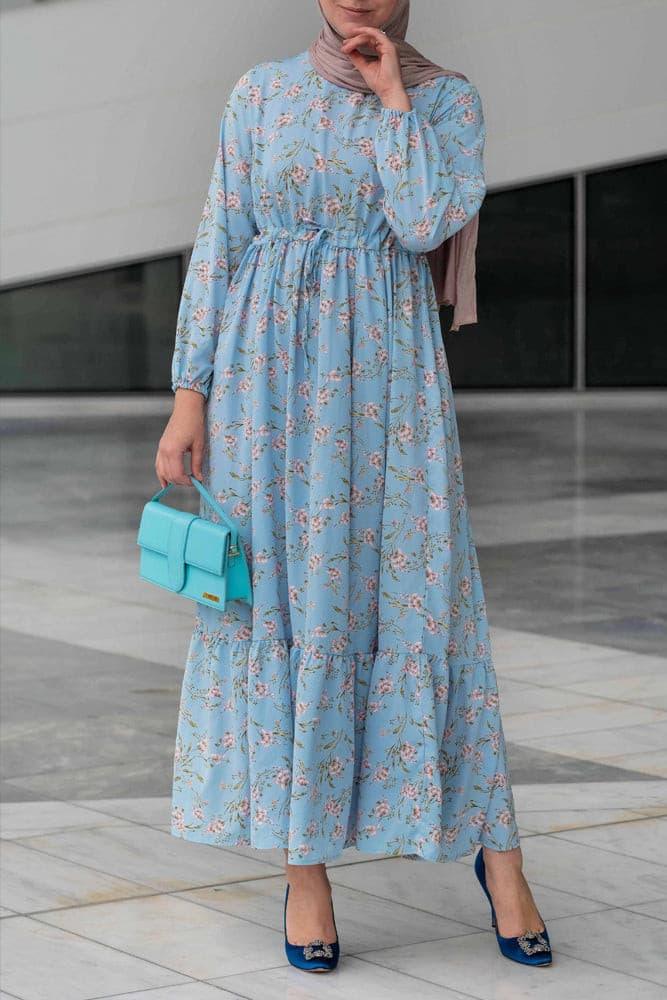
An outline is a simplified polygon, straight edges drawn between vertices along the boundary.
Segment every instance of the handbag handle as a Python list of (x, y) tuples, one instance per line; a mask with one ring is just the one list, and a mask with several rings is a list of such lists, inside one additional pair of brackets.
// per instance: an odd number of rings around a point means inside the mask
[[(188, 477), (206, 502), (215, 510), (232, 533), (230, 541), (232, 548), (238, 549), (238, 530), (236, 525), (229, 517), (221, 506), (212, 496), (200, 480), (193, 475), (189, 475)], [(175, 484), (170, 482), (166, 486), (162, 488), (152, 497), (152, 501), (159, 501), (171, 488)]]

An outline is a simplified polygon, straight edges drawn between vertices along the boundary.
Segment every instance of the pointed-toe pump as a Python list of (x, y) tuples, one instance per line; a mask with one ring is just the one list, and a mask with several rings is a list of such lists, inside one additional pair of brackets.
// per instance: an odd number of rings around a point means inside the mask
[(552, 964), (552, 952), (546, 925), (542, 931), (527, 931), (522, 935), (514, 937), (505, 937), (499, 934), (494, 906), (487, 886), (483, 849), (481, 846), (474, 863), (475, 873), (488, 900), (491, 908), (492, 925), (495, 930), (497, 940), (500, 951), (505, 957), (521, 964), (536, 966), (545, 966)]
[(334, 943), (326, 943), (319, 939), (314, 940), (307, 945), (303, 946), (291, 944), (288, 940), (286, 918), (289, 887), (289, 882), (286, 888), (284, 908), (284, 936), (285, 952), (290, 964), (302, 970), (313, 972), (326, 972), (334, 970), (339, 960), (340, 949), (332, 902), (332, 915), (337, 937)]

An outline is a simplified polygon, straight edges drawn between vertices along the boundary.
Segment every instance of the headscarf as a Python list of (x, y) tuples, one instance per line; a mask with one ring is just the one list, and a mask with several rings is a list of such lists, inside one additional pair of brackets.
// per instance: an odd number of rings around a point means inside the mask
[[(479, 212), (468, 223), (440, 245), (426, 254), (431, 270), (438, 305), (450, 304), (455, 308), (450, 330), (458, 330), (461, 325), (477, 322), (475, 273)], [(307, 51), (315, 69), (326, 79), (339, 86), (364, 93), (373, 93), (358, 69), (341, 49), (344, 39), (327, 19), (322, 8), (321, 0), (317, 0), (325, 23)], [(467, 81), (464, 74), (438, 65), (430, 60), (405, 40), (410, 15), (410, 0), (397, 0), (392, 16), (382, 29), (397, 47), (404, 87), (410, 87), (441, 76), (455, 76)], [(369, 46), (361, 46), (359, 51), (372, 58), (377, 53)]]

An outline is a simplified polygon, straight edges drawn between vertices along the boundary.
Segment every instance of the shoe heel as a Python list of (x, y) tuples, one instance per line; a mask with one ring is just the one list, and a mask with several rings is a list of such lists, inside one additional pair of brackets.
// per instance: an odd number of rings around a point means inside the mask
[(492, 927), (494, 928), (499, 949), (503, 956), (520, 964), (536, 966), (546, 966), (552, 964), (552, 952), (548, 933), (544, 922), (544, 930), (539, 932), (529, 931), (522, 935), (514, 937), (505, 937), (499, 934), (494, 906), (487, 885), (482, 846), (474, 860), (475, 873), (491, 907)]

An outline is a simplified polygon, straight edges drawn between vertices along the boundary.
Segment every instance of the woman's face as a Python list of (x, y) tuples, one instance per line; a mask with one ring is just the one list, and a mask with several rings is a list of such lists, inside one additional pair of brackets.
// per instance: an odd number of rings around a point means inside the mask
[(321, 0), (321, 6), (326, 18), (339, 34), (345, 38), (350, 37), (358, 31), (360, 27), (366, 26), (381, 28), (389, 21), (395, 9), (398, 0)]

